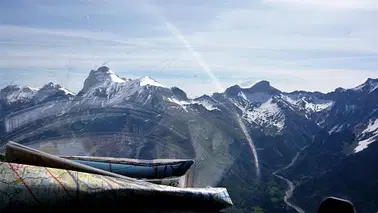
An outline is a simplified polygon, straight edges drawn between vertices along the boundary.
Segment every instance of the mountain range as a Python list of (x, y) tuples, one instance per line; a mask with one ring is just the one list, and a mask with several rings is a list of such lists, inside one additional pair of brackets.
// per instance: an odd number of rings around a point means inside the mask
[[(107, 67), (101, 67), (96, 70), (91, 70), (84, 83), (82, 90), (75, 94), (55, 83), (49, 83), (39, 89), (10, 85), (0, 90), (0, 140), (2, 145), (10, 140), (36, 147), (55, 154), (68, 155), (88, 155), (141, 158), (147, 159), (160, 158), (195, 158), (193, 186), (227, 186), (235, 205), (229, 212), (296, 212), (287, 202), (297, 205), (306, 212), (316, 212), (317, 205), (327, 196), (337, 196), (351, 200), (359, 212), (372, 212), (378, 210), (378, 203), (374, 193), (378, 188), (378, 175), (373, 162), (378, 160), (376, 156), (378, 133), (378, 79), (368, 79), (363, 84), (351, 89), (338, 88), (328, 93), (300, 91), (284, 92), (271, 86), (268, 81), (261, 81), (249, 88), (243, 88), (237, 85), (231, 86), (223, 92), (191, 99), (178, 87), (168, 88), (148, 76), (137, 79), (128, 79), (119, 76)], [(295, 188), (293, 195), (287, 196), (289, 179)], [(285, 177), (286, 182), (277, 176)]]

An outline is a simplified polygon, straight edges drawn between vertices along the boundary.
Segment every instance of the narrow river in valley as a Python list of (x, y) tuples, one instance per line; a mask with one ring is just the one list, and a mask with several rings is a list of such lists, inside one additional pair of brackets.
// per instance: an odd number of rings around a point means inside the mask
[(297, 160), (299, 155), (307, 146), (305, 146), (299, 151), (288, 165), (275, 171), (273, 174), (275, 176), (285, 181), (288, 185), (288, 187), (286, 191), (285, 190), (284, 202), (289, 206), (293, 208), (299, 213), (305, 213), (305, 211), (301, 208), (293, 203), (289, 201), (292, 196), (295, 189), (295, 186), (293, 182), (286, 178), (278, 174), (280, 172), (290, 168), (290, 167), (294, 165), (294, 164)]

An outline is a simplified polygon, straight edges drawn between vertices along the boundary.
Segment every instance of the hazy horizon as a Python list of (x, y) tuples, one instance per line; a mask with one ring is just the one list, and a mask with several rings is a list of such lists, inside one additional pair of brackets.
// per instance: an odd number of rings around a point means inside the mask
[(371, 0), (326, 1), (278, 0), (199, 1), (179, 2), (171, 0), (139, 1), (69, 0), (62, 2), (12, 0), (0, 2), (0, 48), (5, 51), (0, 52), (0, 88), (12, 83), (37, 87), (51, 81), (78, 92), (90, 70), (105, 64), (122, 77), (135, 79), (144, 76), (150, 76), (168, 87), (177, 86), (183, 89), (192, 97), (223, 90), (232, 85), (251, 85), (261, 80), (269, 80), (274, 87), (284, 91), (298, 90), (328, 92), (338, 87), (351, 88), (363, 83), (366, 79), (378, 77), (378, 32), (373, 21), (378, 19), (378, 2)]

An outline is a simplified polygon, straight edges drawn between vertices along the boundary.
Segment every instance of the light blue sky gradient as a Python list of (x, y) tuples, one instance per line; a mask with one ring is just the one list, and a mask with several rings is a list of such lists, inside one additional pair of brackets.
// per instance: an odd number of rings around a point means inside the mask
[(269, 80), (273, 86), (286, 91), (298, 89), (307, 90), (330, 91), (337, 87), (354, 87), (370, 77), (374, 78), (378, 77), (378, 4), (376, 0), (194, 0), (187, 1), (167, 0), (69, 0), (59, 1), (37, 0), (5, 0), (0, 2), (0, 88), (11, 83), (39, 87), (50, 81), (56, 82), (76, 92), (81, 89), (83, 82), (90, 70), (105, 64), (122, 77), (136, 78), (148, 75), (167, 86), (179, 86), (193, 96), (214, 92), (235, 84), (247, 86), (260, 80)]

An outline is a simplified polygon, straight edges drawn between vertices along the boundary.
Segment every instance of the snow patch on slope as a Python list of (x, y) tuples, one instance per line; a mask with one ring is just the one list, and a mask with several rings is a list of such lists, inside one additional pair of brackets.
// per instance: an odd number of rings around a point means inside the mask
[(247, 98), (243, 92), (239, 92), (238, 95), (240, 97), (244, 99), (245, 100), (247, 100)]
[(344, 125), (338, 125), (334, 126), (331, 130), (328, 131), (329, 134), (335, 133), (334, 132), (336, 133), (339, 132), (343, 130)]
[(354, 149), (354, 153), (357, 153), (369, 147), (368, 146), (368, 145), (376, 141), (377, 140), (378, 132), (375, 132), (375, 135), (372, 136), (367, 139), (361, 140), (358, 142), (358, 146)]
[(126, 82), (125, 80), (121, 78), (111, 70), (107, 67), (103, 66), (103, 67), (98, 68), (97, 72), (96, 70), (95, 73), (96, 79), (100, 82), (105, 82), (103, 81), (110, 80), (111, 82), (118, 83), (122, 83)]
[(109, 76), (112, 82), (118, 83), (122, 83), (126, 82), (125, 80), (121, 78), (113, 72), (109, 70), (110, 75)]
[(207, 101), (192, 101), (193, 104), (197, 104), (201, 105), (209, 111), (217, 110), (221, 110), (220, 109), (216, 107)]
[(364, 137), (364, 136), (368, 135), (369, 136), (367, 139), (359, 140), (358, 142), (358, 146), (354, 149), (355, 153), (357, 153), (369, 147), (368, 146), (368, 145), (378, 140), (378, 118), (374, 120), (369, 120), (368, 126), (362, 132), (360, 136)]
[(58, 89), (62, 91), (66, 94), (69, 95), (76, 95), (74, 93), (65, 88), (61, 87), (61, 88)]
[(188, 111), (186, 108), (190, 103), (186, 101), (181, 101), (177, 99), (173, 98), (167, 98), (167, 100), (171, 102), (181, 106), (185, 111)]
[(281, 95), (281, 98), (285, 100), (291, 104), (299, 108), (303, 108), (305, 110), (309, 112), (320, 112), (324, 110), (330, 109), (333, 106), (334, 102), (330, 100), (318, 99), (320, 98), (315, 97), (311, 97), (312, 100), (311, 101), (307, 98), (303, 96), (304, 97), (301, 97), (296, 95), (292, 95), (286, 94), (288, 95)]
[(370, 89), (369, 93), (370, 93), (377, 89), (378, 87), (378, 83), (375, 83)]
[(366, 129), (361, 133), (363, 133), (374, 132), (372, 131), (378, 130), (378, 118), (376, 119), (373, 121), (374, 120), (370, 120), (368, 125)]
[(151, 78), (147, 76), (144, 77), (143, 76), (140, 80), (140, 86), (148, 86), (146, 85), (161, 87), (166, 87), (164, 86), (158, 82)]
[(244, 111), (246, 120), (250, 122), (254, 122), (261, 126), (271, 127), (275, 127), (279, 130), (277, 131), (282, 131), (284, 127), (285, 123), (285, 116), (282, 111), (277, 104), (272, 102), (272, 99), (270, 99), (264, 103), (259, 107), (251, 110), (246, 110)]
[(239, 91), (238, 96), (247, 101), (251, 103), (263, 103), (267, 101), (271, 98), (271, 95), (265, 92), (258, 92), (248, 93), (240, 92)]

